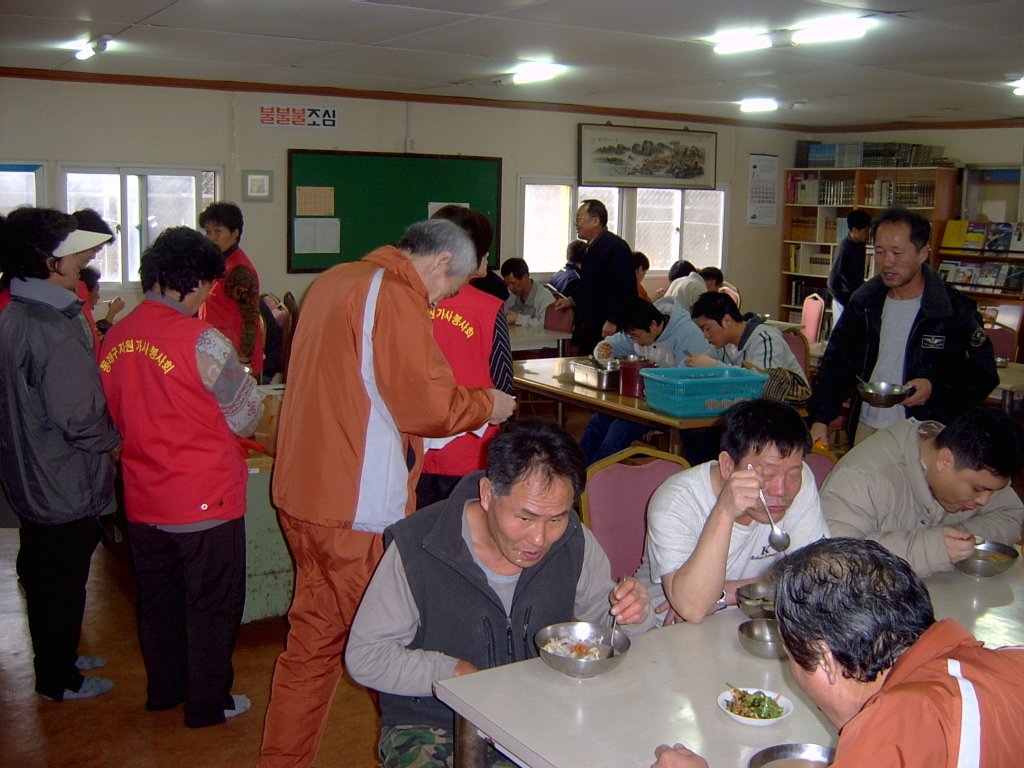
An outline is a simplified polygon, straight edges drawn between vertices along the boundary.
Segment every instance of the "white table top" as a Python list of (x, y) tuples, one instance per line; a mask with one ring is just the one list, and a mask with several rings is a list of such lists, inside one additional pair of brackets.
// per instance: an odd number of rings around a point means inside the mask
[[(832, 726), (794, 683), (786, 661), (762, 660), (747, 653), (739, 644), (736, 627), (747, 618), (735, 608), (707, 618), (701, 625), (678, 624), (635, 637), (627, 658), (615, 670), (592, 680), (578, 681), (565, 677), (535, 659), (436, 683), (436, 695), (490, 737), (521, 764), (530, 768), (648, 768), (654, 761), (653, 749), (660, 744), (682, 742), (706, 758), (714, 768), (744, 768), (753, 754), (766, 747), (795, 741), (835, 746), (837, 738)], [(1000, 576), (978, 581), (955, 571), (927, 579), (937, 618), (955, 618), (991, 647), (1024, 643), (1024, 573), (1019, 563)], [(716, 706), (716, 696), (727, 688), (726, 682), (781, 692), (795, 702), (796, 711), (784, 721), (763, 728), (737, 724)]]
[(535, 328), (527, 326), (509, 325), (509, 332), (512, 351), (551, 347), (556, 347), (559, 341), (572, 338), (570, 333), (549, 330), (542, 328)]

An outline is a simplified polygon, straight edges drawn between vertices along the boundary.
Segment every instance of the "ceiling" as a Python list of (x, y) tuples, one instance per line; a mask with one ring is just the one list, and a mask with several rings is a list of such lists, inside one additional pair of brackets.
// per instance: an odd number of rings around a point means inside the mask
[[(390, 92), (429, 98), (455, 97), (584, 106), (614, 114), (620, 109), (816, 129), (908, 122), (937, 124), (1024, 118), (1024, 97), (1014, 95), (1006, 80), (1024, 76), (1024, 0), (401, 0), (0, 0), (0, 66), (80, 75), (161, 77)], [(735, 28), (788, 29), (811, 20), (842, 14), (873, 15), (878, 23), (860, 40), (783, 47), (719, 56), (703, 38)], [(568, 64), (569, 71), (548, 82), (517, 86), (494, 82), (527, 59)], [(778, 112), (742, 114), (734, 102), (746, 97), (772, 97), (783, 105)], [(86, 61), (76, 61), (72, 44), (111, 35), (109, 50)]]

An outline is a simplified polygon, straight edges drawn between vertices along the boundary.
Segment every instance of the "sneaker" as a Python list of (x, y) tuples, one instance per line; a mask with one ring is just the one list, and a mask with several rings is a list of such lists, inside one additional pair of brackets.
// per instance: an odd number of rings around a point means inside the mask
[[(65, 689), (63, 696), (63, 700), (76, 699), (83, 699), (95, 697), (110, 691), (114, 686), (114, 682), (110, 679), (98, 677), (89, 677), (84, 679), (82, 686), (78, 691), (73, 691), (69, 689)], [(49, 701), (54, 701), (53, 698), (43, 695), (43, 698)]]
[(105, 659), (96, 656), (82, 655), (78, 655), (77, 660), (75, 665), (77, 670), (82, 671), (89, 671), (104, 667), (107, 663)]
[(226, 718), (231, 718), (244, 713), (250, 709), (251, 705), (251, 702), (246, 695), (233, 694), (232, 697), (235, 708), (223, 710)]

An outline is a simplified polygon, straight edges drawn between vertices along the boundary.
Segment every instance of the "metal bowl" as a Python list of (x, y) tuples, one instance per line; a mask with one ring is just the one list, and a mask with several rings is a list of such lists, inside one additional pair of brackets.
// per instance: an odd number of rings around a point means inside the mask
[(996, 368), (1005, 368), (1008, 366), (1009, 360), (1008, 358), (1000, 357), (995, 357)]
[(634, 354), (627, 355), (621, 356), (617, 359), (621, 362), (619, 363), (630, 362), (646, 362), (649, 360), (646, 356)]
[(784, 744), (766, 748), (754, 754), (748, 764), (748, 768), (774, 768), (776, 762), (780, 767), (788, 765), (820, 766), (824, 768), (831, 765), (835, 758), (835, 750), (826, 746), (800, 743), (802, 744)]
[(787, 657), (779, 628), (776, 619), (759, 618), (743, 622), (738, 628), (738, 632), (740, 643), (747, 651), (756, 656), (768, 659), (783, 659)]
[(752, 619), (775, 619), (774, 599), (775, 595), (775, 582), (754, 582), (744, 585), (736, 590), (737, 605), (744, 614)]
[[(547, 626), (536, 633), (535, 642), (540, 656), (547, 665), (567, 676), (579, 679), (588, 679), (605, 673), (619, 665), (631, 646), (630, 638), (619, 629), (586, 622), (567, 622)], [(543, 646), (553, 638), (570, 639), (581, 642), (597, 643), (608, 648), (602, 650), (601, 658), (594, 660), (581, 660), (559, 656), (544, 650)], [(612, 647), (615, 652), (613, 657), (607, 655)]]
[(857, 386), (858, 392), (862, 400), (875, 407), (884, 408), (896, 405), (904, 401), (912, 392), (913, 388), (906, 388), (898, 384), (887, 382), (860, 382)]
[(955, 564), (956, 568), (964, 573), (977, 578), (986, 578), (1002, 573), (1011, 567), (1019, 556), (1015, 548), (998, 542), (986, 541), (984, 543), (976, 545), (974, 552), (970, 557)]

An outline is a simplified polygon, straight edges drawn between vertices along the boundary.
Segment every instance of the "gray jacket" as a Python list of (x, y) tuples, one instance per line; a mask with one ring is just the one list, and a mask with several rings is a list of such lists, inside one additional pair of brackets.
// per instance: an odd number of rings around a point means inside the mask
[(109, 415), (96, 362), (79, 315), (82, 303), (69, 291), (45, 280), (16, 280), (11, 285), (12, 301), (0, 314), (0, 461), (3, 467), (0, 479), (10, 504), (19, 516), (38, 524), (58, 524), (100, 514), (113, 498), (114, 464), (108, 456), (122, 441)]

